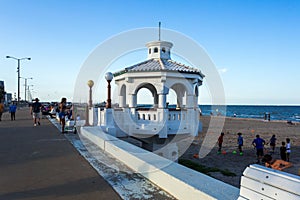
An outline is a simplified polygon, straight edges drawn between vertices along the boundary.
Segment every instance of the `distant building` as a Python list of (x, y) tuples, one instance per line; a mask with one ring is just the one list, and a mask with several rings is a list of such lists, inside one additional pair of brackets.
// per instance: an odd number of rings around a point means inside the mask
[(0, 101), (3, 102), (4, 101), (5, 89), (4, 85), (4, 81), (0, 81)]
[(4, 81), (0, 81), (0, 100), (6, 105), (10, 104), (12, 101), (12, 94), (10, 93), (6, 93), (5, 90), (5, 86)]

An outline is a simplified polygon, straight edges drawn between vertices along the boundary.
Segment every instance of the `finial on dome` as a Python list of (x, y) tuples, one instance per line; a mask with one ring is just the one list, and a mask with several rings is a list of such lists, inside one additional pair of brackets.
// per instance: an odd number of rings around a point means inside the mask
[(148, 48), (148, 59), (171, 59), (171, 55), (170, 51), (173, 45), (171, 42), (163, 41), (161, 41), (161, 22), (159, 21), (158, 37), (158, 41), (153, 41), (146, 44), (146, 45)]
[(161, 38), (161, 22), (159, 22), (159, 39), (158, 39), (160, 42)]

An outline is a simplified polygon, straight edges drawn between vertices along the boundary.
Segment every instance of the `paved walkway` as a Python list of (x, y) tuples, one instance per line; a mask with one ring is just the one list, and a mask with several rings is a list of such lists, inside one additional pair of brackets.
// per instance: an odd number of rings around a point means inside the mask
[(37, 199), (76, 200), (89, 199), (87, 200), (102, 199), (121, 199), (119, 196), (111, 187), (90, 165), (73, 147), (64, 136), (60, 134), (57, 128), (51, 124), (48, 119), (41, 120), (41, 126), (34, 127), (28, 108), (16, 111), (16, 121), (11, 121), (7, 113), (5, 113), (0, 124), (0, 200)]

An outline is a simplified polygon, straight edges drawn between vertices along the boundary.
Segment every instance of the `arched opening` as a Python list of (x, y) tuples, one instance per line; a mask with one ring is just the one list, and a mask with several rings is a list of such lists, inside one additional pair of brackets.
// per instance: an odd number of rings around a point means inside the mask
[(164, 52), (165, 54), (166, 50), (163, 46), (162, 51), (163, 54)]
[(168, 103), (168, 107), (171, 108), (176, 108), (177, 102), (177, 96), (175, 91), (171, 88), (169, 90), (168, 96), (167, 94), (166, 100)]
[(153, 98), (150, 90), (146, 88), (142, 88), (138, 91), (137, 96), (137, 104), (138, 106), (147, 105), (147, 106), (149, 105), (153, 105), (154, 101), (153, 103)]
[(158, 103), (158, 97), (156, 89), (152, 84), (148, 83), (146, 83), (137, 88), (136, 92), (137, 96), (137, 104), (140, 108), (141, 106), (145, 107), (156, 107)]
[(168, 98), (167, 96), (168, 102), (172, 102), (170, 101), (173, 100), (173, 106), (171, 107), (180, 108), (185, 107), (186, 103), (186, 96), (187, 98), (186, 91), (186, 87), (182, 84), (179, 83), (175, 84), (170, 88)]
[(154, 53), (158, 53), (158, 48), (156, 46), (154, 49)]
[(149, 48), (149, 54), (151, 54), (151, 48)]

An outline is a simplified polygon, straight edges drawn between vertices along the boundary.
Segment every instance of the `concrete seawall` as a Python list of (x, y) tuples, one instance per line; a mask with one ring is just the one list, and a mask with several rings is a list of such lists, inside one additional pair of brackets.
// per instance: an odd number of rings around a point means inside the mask
[(98, 127), (82, 127), (80, 133), (86, 138), (108, 153), (148, 179), (152, 182), (179, 199), (222, 199), (227, 200), (238, 199), (240, 190), (237, 188), (225, 183), (203, 174), (190, 169), (179, 164), (171, 161), (133, 145), (105, 133)]

